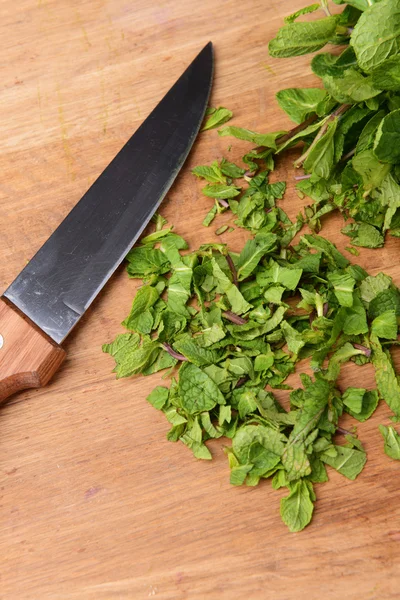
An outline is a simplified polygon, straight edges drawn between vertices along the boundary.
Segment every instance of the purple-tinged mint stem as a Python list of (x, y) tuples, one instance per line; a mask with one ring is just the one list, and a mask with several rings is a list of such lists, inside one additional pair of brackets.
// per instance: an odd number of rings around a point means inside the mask
[(344, 435), (351, 435), (353, 434), (349, 431), (338, 426), (336, 428), (336, 432), (340, 433)]
[(223, 207), (228, 208), (229, 208), (229, 204), (226, 200), (222, 199), (218, 199), (218, 201)]
[(306, 174), (308, 175), (296, 176), (293, 178), (297, 181), (306, 180), (310, 178), (311, 176), (311, 174)]
[(309, 318), (309, 322), (311, 326), (316, 317), (316, 313), (314, 310), (310, 313)]
[(165, 343), (161, 345), (163, 346), (163, 348), (174, 358), (177, 360), (184, 361), (188, 361), (188, 359), (183, 355), (175, 351), (169, 344)]
[(243, 176), (245, 178), (253, 178), (255, 176), (255, 172), (253, 172), (249, 170), (245, 172)]
[(221, 315), (233, 323), (238, 325), (242, 325), (247, 324), (248, 320), (241, 317), (235, 313), (231, 311), (224, 311)]
[(371, 355), (371, 349), (359, 344), (355, 343), (353, 343), (353, 347), (357, 349), (362, 351), (365, 355), (365, 356), (370, 357)]
[(235, 386), (235, 388), (241, 387), (246, 382), (247, 378), (245, 377), (241, 377), (237, 382)]
[(238, 286), (237, 272), (235, 266), (231, 257), (228, 253), (226, 256), (226, 259), (229, 266), (230, 270), (232, 274), (233, 282), (235, 286)]
[(326, 301), (323, 305), (323, 316), (325, 317), (327, 314), (329, 309), (329, 305)]

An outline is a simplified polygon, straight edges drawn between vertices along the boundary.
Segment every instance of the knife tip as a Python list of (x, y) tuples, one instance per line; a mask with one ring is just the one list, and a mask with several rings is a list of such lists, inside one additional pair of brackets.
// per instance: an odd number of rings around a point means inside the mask
[(214, 49), (212, 41), (209, 41), (203, 48), (200, 54), (207, 54), (211, 56), (211, 60), (213, 61), (214, 57)]

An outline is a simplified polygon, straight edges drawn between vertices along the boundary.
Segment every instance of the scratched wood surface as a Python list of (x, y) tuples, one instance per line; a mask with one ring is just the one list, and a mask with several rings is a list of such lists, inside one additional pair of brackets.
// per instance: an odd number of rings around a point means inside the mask
[[(137, 286), (120, 269), (65, 344), (68, 358), (47, 388), (18, 394), (0, 411), (0, 599), (185, 599), (355, 599), (378, 600), (399, 598), (400, 505), (398, 499), (400, 464), (386, 458), (376, 425), (388, 422), (388, 410), (382, 405), (370, 422), (359, 426), (359, 434), (368, 452), (368, 465), (355, 483), (331, 472), (329, 483), (316, 487), (318, 499), (313, 524), (300, 534), (289, 534), (278, 515), (281, 493), (272, 490), (268, 481), (254, 488), (231, 488), (221, 439), (210, 445), (215, 458), (212, 462), (196, 461), (183, 445), (166, 442), (167, 421), (144, 400), (160, 376), (115, 381), (110, 357), (101, 353), (101, 344), (118, 334)], [(0, 88), (0, 293), (10, 283), (206, 42), (212, 39), (216, 52), (216, 74), (211, 104), (231, 107), (237, 125), (267, 131), (290, 126), (274, 101), (274, 92), (283, 87), (314, 85), (306, 57), (281, 62), (268, 58), (267, 43), (285, 16), (305, 3), (301, 0), (254, 0), (217, 2), (188, 0), (70, 0), (66, 3), (47, 0), (0, 0), (1, 83)], [(226, 155), (230, 141), (214, 131), (202, 134), (161, 210), (193, 247), (216, 238), (213, 230), (230, 219), (226, 214), (209, 230), (200, 226), (209, 201), (199, 194), (201, 185), (190, 173), (191, 167)], [(392, 240), (381, 251), (362, 250), (358, 262), (373, 273), (385, 270), (400, 285), (399, 240)], [(291, 161), (280, 164), (278, 177), (287, 176), (290, 188), (283, 206), (294, 217), (302, 205), (293, 190)], [(348, 385), (374, 387), (370, 368), (349, 366), (342, 375)], [(343, 250), (347, 240), (340, 234), (341, 218), (328, 218), (323, 232)], [(221, 237), (239, 251), (245, 238), (245, 233), (237, 230)], [(248, 145), (234, 141), (229, 156), (238, 160)]]

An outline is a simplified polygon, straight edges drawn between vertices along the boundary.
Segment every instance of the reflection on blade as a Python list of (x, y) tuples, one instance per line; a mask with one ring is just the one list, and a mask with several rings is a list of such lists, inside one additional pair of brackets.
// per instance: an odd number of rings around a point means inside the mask
[(54, 340), (59, 343), (66, 337), (126, 255), (147, 224), (172, 184), (184, 162), (199, 130), (206, 108), (211, 87), (213, 68), (213, 50), (210, 42), (201, 52), (47, 241), (6, 291), (4, 295)]

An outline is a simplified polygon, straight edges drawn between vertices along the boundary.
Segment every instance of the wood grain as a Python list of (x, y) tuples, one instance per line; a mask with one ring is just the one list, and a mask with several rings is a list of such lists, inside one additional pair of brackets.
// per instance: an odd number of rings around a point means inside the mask
[[(398, 499), (400, 464), (385, 457), (377, 424), (388, 423), (389, 411), (383, 404), (371, 420), (357, 428), (370, 458), (362, 475), (353, 483), (330, 470), (330, 482), (316, 487), (318, 500), (312, 525), (300, 534), (290, 534), (279, 518), (279, 502), (284, 492), (272, 490), (268, 481), (254, 488), (231, 488), (222, 439), (209, 444), (215, 459), (206, 463), (195, 460), (184, 446), (168, 442), (164, 437), (169, 427), (163, 415), (145, 402), (146, 396), (162, 376), (115, 381), (110, 357), (101, 353), (101, 344), (115, 338), (128, 311), (137, 285), (120, 269), (66, 342), (67, 360), (46, 388), (20, 393), (2, 408), (0, 415), (0, 556), (0, 598), (8, 600), (79, 599), (245, 600), (398, 599), (400, 579), (400, 505)], [(199, 2), (192, 0), (70, 0), (64, 3), (53, 0), (3, 0), (0, 4), (0, 37), (3, 57), (0, 102), (0, 248), (0, 293), (5, 289), (207, 41), (215, 42), (216, 70), (212, 104), (227, 106), (235, 112), (234, 124), (263, 132), (291, 127), (274, 100), (275, 91), (285, 87), (319, 85), (310, 72), (308, 57), (277, 61), (268, 57), (267, 43), (282, 23), (283, 16), (305, 5), (303, 0)], [(231, 219), (223, 214), (208, 230), (200, 225), (210, 202), (200, 194), (201, 183), (190, 174), (190, 168), (225, 156), (238, 161), (249, 146), (245, 143), (220, 137), (214, 131), (202, 133), (161, 211), (192, 246), (220, 239), (239, 251), (247, 235), (239, 229), (216, 238), (214, 230)], [(383, 250), (362, 250), (357, 262), (374, 273), (384, 270), (400, 285), (399, 239), (390, 239)], [(294, 218), (303, 204), (294, 191), (292, 162), (295, 154), (279, 164), (273, 180), (286, 178), (290, 186), (282, 207)], [(342, 385), (374, 387), (372, 369), (350, 365), (343, 370)], [(342, 217), (334, 216), (325, 220), (323, 233), (343, 251), (349, 240), (341, 235)], [(348, 416), (343, 427), (355, 424)], [(287, 391), (277, 395), (286, 403)]]
[(0, 298), (0, 403), (4, 401), (17, 392), (29, 388), (38, 388), (46, 385), (65, 359), (65, 351), (41, 332), (9, 303)]

